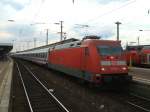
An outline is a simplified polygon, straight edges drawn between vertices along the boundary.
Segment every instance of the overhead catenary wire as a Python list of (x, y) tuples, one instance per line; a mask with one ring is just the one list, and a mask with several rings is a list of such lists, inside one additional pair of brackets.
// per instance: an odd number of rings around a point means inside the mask
[[(128, 6), (129, 5), (134, 3), (138, 0), (129, 0), (129, 1), (122, 5), (109, 11), (102, 14), (98, 16), (88, 20), (86, 22), (80, 23), (82, 24), (86, 24), (92, 26), (90, 24), (94, 23), (92, 22), (97, 23), (99, 22), (95, 22), (97, 20), (103, 19), (101, 18), (107, 15), (111, 14), (119, 10), (120, 9), (121, 9)], [(102, 22), (101, 27), (107, 25), (103, 23)], [(92, 24), (93, 28), (94, 26)], [(123, 16), (123, 18), (124, 18), (124, 17)], [(75, 25), (76, 25), (76, 24), (75, 23)]]
[(95, 21), (96, 20), (98, 20), (105, 16), (113, 13), (119, 10), (120, 9), (121, 9), (127, 6), (136, 2), (136, 0), (131, 0), (131, 1), (124, 4), (118, 7), (111, 10), (100, 15), (94, 18), (90, 19), (84, 23), (86, 24), (87, 23), (91, 23)]
[(41, 10), (45, 1), (46, 0), (41, 0), (40, 6), (39, 7), (33, 18), (32, 23), (34, 22), (39, 15), (39, 13)]

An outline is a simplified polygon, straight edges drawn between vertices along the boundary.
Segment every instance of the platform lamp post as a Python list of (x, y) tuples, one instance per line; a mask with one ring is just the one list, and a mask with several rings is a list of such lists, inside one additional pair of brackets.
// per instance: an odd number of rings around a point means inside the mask
[(119, 25), (123, 23), (120, 22), (118, 21), (114, 23), (117, 24), (117, 41), (119, 41)]
[[(44, 30), (46, 30), (46, 39), (45, 44), (48, 45), (48, 41), (49, 29), (48, 28)], [(47, 24), (43, 22), (39, 22), (37, 23), (30, 24), (32, 27), (32, 25), (43, 24)], [(34, 41), (35, 41), (35, 40), (34, 39)]]
[[(6, 21), (10, 22), (14, 22), (16, 21), (12, 19), (10, 19)], [(13, 39), (12, 41), (13, 45), (14, 48), (14, 44), (16, 40)], [(17, 51), (17, 50), (16, 49), (16, 51)]]
[(60, 25), (60, 41), (64, 40), (63, 39), (63, 21), (60, 21), (60, 23), (55, 23), (53, 24)]
[(46, 31), (46, 45), (48, 45), (48, 38), (49, 32), (48, 34), (49, 30), (50, 29), (45, 29)]
[(88, 36), (88, 29), (90, 26), (86, 24), (75, 24), (77, 27), (74, 28), (84, 28), (85, 32), (85, 36)]
[(15, 22), (15, 20), (10, 19), (7, 21), (11, 22)]
[[(132, 55), (130, 55), (129, 68), (131, 68), (133, 64)], [(133, 43), (137, 43), (135, 42), (130, 42), (131, 46)]]
[[(138, 45), (139, 47), (140, 43), (140, 34), (138, 38), (137, 37)], [(139, 30), (139, 32), (142, 32), (144, 30)]]

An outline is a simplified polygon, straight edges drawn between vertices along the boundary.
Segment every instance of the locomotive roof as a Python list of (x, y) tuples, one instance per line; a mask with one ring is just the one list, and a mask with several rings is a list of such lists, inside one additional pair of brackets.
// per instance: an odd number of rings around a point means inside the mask
[(13, 44), (11, 43), (0, 43), (0, 56), (4, 55), (8, 53), (12, 50), (13, 46)]
[(62, 41), (51, 44), (48, 45), (35, 48), (23, 51), (17, 52), (17, 54), (28, 53), (37, 53), (37, 52), (39, 53), (48, 52), (48, 50), (59, 49), (74, 47), (86, 46), (90, 44), (90, 45), (93, 44), (103, 44), (116, 45), (120, 44), (121, 41), (110, 40), (106, 40), (92, 39), (86, 39), (80, 40), (73, 38), (72, 38)]
[(51, 47), (57, 45), (59, 45), (71, 42), (78, 41), (80, 40), (73, 38), (72, 38), (58, 42), (50, 44), (47, 45), (34, 48), (25, 50), (23, 51), (19, 51), (21, 52), (30, 51), (42, 49)]
[(122, 41), (110, 40), (106, 40), (92, 39), (88, 39), (84, 40), (84, 43), (87, 44), (93, 44), (91, 43), (96, 44), (111, 44), (109, 45), (113, 44), (112, 45), (116, 44), (120, 44), (121, 42)]

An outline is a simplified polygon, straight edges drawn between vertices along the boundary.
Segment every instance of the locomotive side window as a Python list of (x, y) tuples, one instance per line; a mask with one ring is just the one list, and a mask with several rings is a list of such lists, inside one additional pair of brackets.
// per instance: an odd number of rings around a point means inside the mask
[(97, 46), (98, 53), (101, 55), (121, 55), (123, 50), (121, 46), (108, 46), (105, 45), (101, 46)]

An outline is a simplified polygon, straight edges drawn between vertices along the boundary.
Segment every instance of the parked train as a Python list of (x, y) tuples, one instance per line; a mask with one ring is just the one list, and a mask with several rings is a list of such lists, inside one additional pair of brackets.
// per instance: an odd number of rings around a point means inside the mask
[(78, 40), (73, 38), (59, 42), (45, 46), (32, 49), (19, 52), (15, 54), (15, 58), (16, 57), (31, 61), (41, 64), (45, 64), (46, 65), (50, 68), (63, 72), (67, 74), (84, 80), (92, 83), (96, 83), (101, 84), (105, 82), (118, 81), (128, 81), (132, 79), (132, 77), (128, 75), (128, 68), (126, 62), (125, 57), (123, 54), (123, 50), (121, 46), (121, 41), (105, 40), (96, 39), (96, 37), (92, 36), (87, 36), (82, 40)]
[(150, 45), (142, 45), (140, 46), (127, 46), (127, 48), (125, 52), (127, 62), (129, 65), (140, 66), (150, 66)]

